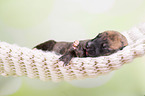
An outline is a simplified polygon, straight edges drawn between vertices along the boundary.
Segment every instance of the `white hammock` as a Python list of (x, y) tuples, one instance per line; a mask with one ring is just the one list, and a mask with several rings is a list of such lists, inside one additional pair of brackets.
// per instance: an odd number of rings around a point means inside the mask
[(94, 78), (100, 75), (108, 73), (113, 70), (120, 68), (123, 64), (130, 62), (135, 58), (139, 56), (141, 56), (145, 54), (145, 23), (137, 27), (135, 27), (128, 31), (122, 32), (123, 35), (127, 38), (129, 45), (122, 50), (118, 52), (108, 56), (104, 56), (91, 58), (90, 57), (84, 58), (73, 58), (70, 63), (66, 66), (63, 66), (63, 64), (57, 61), (60, 56), (52, 52), (44, 52), (40, 50), (34, 50), (22, 47), (20, 47), (16, 45), (12, 45), (5, 42), (0, 42), (0, 75), (5, 76), (26, 76), (30, 78), (37, 78), (44, 81), (51, 80), (56, 82), (59, 81), (63, 80), (68, 81), (76, 79)]

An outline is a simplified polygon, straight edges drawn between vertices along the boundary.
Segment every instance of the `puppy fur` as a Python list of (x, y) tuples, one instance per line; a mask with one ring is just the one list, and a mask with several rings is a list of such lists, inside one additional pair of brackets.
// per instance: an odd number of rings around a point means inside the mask
[(35, 48), (40, 49), (44, 51), (53, 51), (57, 53), (62, 55), (59, 59), (59, 60), (64, 62), (64, 65), (67, 65), (73, 57), (91, 57), (106, 56), (116, 52), (119, 50), (121, 50), (126, 46), (128, 45), (127, 39), (123, 35), (116, 31), (106, 31), (102, 33), (99, 33), (94, 39), (86, 40), (79, 41), (79, 45), (74, 48), (73, 43), (74, 42), (57, 42), (53, 40), (50, 40), (40, 44), (33, 48)]

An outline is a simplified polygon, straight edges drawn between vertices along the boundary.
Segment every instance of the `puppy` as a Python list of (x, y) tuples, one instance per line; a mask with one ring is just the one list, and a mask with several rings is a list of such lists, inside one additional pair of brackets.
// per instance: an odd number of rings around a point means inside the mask
[(62, 55), (59, 59), (59, 60), (64, 62), (64, 65), (67, 65), (73, 57), (91, 57), (106, 56), (116, 52), (119, 50), (121, 50), (126, 46), (128, 45), (127, 39), (123, 35), (116, 31), (106, 31), (102, 33), (99, 33), (94, 39), (86, 40), (71, 42), (57, 42), (53, 40), (50, 40), (40, 44), (33, 48), (44, 50), (42, 51), (53, 51), (57, 53)]

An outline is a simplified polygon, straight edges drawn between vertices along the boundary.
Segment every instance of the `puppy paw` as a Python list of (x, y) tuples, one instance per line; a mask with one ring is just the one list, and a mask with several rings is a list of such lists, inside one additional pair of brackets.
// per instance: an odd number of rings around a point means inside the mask
[(66, 53), (59, 58), (59, 61), (63, 61), (64, 62), (64, 66), (66, 66), (68, 63), (69, 65), (69, 63), (74, 56), (74, 53), (68, 52), (70, 53)]
[(76, 49), (76, 48), (79, 44), (79, 41), (77, 40), (76, 39), (73, 43), (73, 48)]
[(65, 67), (68, 63), (69, 65), (69, 63), (71, 59), (70, 60), (69, 56), (64, 55), (60, 57), (59, 60), (59, 62), (60, 60), (62, 64), (62, 61)]

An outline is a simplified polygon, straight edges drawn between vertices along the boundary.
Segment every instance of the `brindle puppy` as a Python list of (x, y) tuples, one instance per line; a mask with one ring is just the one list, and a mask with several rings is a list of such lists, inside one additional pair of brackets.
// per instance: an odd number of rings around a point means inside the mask
[(104, 31), (106, 32), (100, 33), (95, 37), (96, 38), (90, 40), (76, 41), (74, 43), (72, 42), (57, 42), (53, 40), (50, 40), (38, 45), (35, 47), (34, 48), (40, 49), (44, 51), (53, 51), (57, 53), (62, 54), (62, 55), (59, 59), (59, 60), (64, 62), (64, 65), (67, 65), (73, 57), (91, 57), (106, 56), (116, 52), (119, 50), (121, 50), (126, 46), (128, 45), (127, 39), (121, 34), (119, 32), (115, 31)]

